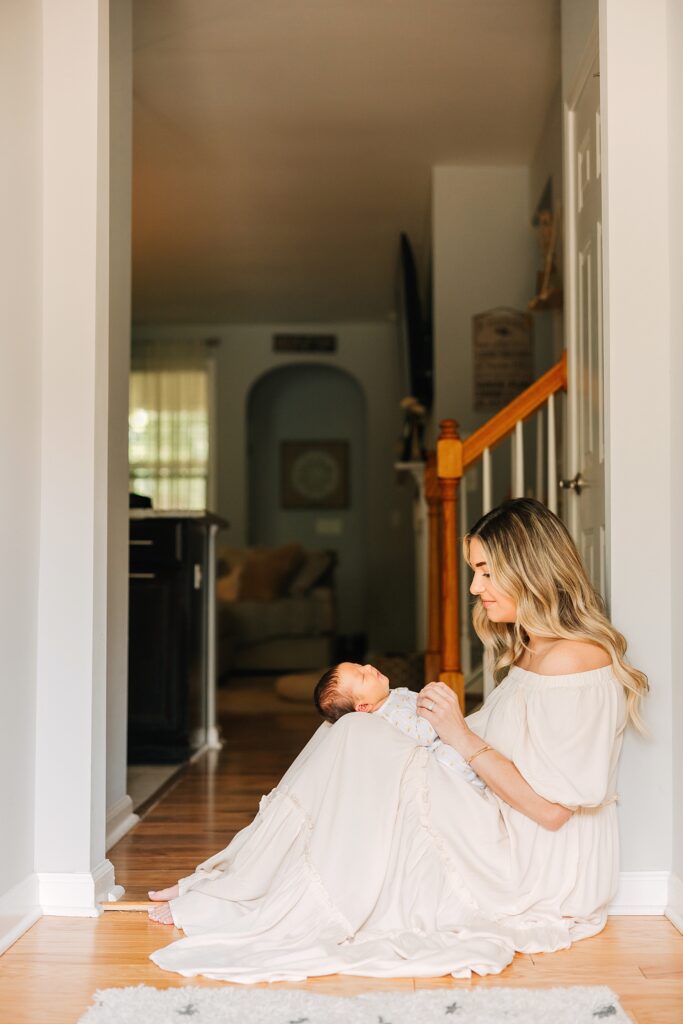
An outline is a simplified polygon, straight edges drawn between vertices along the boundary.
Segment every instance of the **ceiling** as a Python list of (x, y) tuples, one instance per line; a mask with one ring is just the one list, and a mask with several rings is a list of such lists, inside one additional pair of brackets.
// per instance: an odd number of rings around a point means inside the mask
[(133, 314), (135, 322), (311, 322), (387, 318), (394, 309), (399, 231), (408, 232), (424, 279), (429, 251), (431, 166), (441, 163), (527, 163), (531, 158), (560, 73), (558, 0), (134, 0)]

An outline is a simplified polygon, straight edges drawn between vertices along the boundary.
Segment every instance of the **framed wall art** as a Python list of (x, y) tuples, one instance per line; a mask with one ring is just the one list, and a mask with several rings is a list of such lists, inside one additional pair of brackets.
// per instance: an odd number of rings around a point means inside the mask
[(281, 506), (286, 509), (327, 509), (348, 507), (350, 500), (349, 471), (350, 454), (348, 441), (340, 440), (323, 441), (281, 441), (280, 449)]

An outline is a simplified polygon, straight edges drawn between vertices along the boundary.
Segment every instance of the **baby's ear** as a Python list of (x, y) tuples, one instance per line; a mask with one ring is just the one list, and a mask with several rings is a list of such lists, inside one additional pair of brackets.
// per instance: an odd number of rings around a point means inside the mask
[(368, 712), (371, 706), (365, 702), (356, 704), (355, 709), (356, 712)]

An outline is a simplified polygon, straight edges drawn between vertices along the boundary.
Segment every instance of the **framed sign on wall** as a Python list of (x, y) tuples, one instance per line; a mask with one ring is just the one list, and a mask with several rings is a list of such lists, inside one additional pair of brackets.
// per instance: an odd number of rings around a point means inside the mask
[(532, 335), (532, 319), (530, 314), (502, 306), (476, 315), (472, 319), (474, 382), (474, 409), (501, 409), (533, 382)]
[(348, 507), (350, 500), (349, 469), (350, 455), (348, 442), (341, 440), (324, 441), (281, 441), (280, 449), (281, 506), (286, 509), (327, 509)]

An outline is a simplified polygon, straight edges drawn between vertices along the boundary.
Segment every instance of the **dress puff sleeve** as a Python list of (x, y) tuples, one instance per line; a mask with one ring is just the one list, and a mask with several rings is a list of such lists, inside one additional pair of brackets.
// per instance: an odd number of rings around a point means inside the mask
[(625, 701), (621, 685), (608, 668), (564, 676), (536, 676), (523, 686), (526, 710), (514, 748), (513, 761), (530, 786), (542, 797), (570, 808), (599, 806), (609, 796), (608, 789), (614, 758), (615, 744), (625, 722)]

